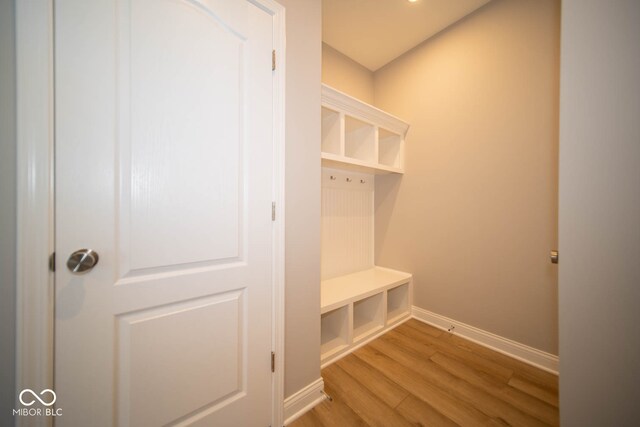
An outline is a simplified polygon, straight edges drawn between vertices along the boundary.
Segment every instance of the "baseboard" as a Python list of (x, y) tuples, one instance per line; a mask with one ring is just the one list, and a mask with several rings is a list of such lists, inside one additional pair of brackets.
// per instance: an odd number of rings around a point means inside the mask
[(551, 373), (558, 375), (559, 361), (559, 357), (494, 334), (432, 312), (413, 306), (412, 311), (413, 318), (441, 329), (448, 330), (451, 326), (455, 327), (452, 333), (489, 348)]
[(284, 400), (284, 412), (285, 426), (289, 424), (311, 409), (326, 398), (323, 392), (324, 382), (322, 378), (320, 378)]

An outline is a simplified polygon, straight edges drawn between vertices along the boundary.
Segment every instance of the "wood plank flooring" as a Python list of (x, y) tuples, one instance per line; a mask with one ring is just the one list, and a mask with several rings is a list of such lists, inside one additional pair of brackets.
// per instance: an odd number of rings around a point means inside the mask
[(322, 373), (325, 383), (325, 390), (334, 400), (322, 403), (291, 424), (290, 427), (348, 426), (474, 426), (478, 425), (507, 426), (559, 426), (558, 399), (558, 377), (514, 359), (412, 319), (324, 369)]

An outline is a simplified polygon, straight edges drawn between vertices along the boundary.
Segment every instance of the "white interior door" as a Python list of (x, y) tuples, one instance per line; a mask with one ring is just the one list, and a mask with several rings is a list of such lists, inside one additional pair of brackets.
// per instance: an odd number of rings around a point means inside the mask
[[(56, 426), (154, 426), (158, 425), (265, 426), (271, 423), (272, 253), (273, 133), (272, 16), (246, 0), (55, 0), (56, 225), (55, 391), (64, 416), (56, 418)], [(83, 248), (94, 250), (100, 258), (92, 270), (75, 275), (65, 266), (70, 253)]]

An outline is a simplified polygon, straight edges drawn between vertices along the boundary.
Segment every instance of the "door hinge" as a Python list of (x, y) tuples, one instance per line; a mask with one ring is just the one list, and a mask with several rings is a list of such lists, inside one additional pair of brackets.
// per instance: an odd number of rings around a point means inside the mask
[(275, 352), (271, 352), (271, 372), (275, 372)]
[(55, 272), (55, 252), (54, 252), (50, 254), (49, 259), (49, 269), (51, 272)]
[(274, 50), (272, 50), (272, 71), (275, 70), (276, 70), (276, 51)]
[(274, 202), (272, 202), (272, 212), (271, 210), (272, 216), (272, 221), (275, 221), (276, 217), (276, 203)]

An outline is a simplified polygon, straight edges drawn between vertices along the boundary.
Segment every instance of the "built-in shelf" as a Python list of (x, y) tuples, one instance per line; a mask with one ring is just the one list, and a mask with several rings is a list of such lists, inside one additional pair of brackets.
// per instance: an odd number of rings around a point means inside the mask
[(323, 166), (336, 167), (377, 174), (386, 173), (404, 173), (404, 139), (409, 125), (401, 120), (377, 108), (356, 99), (326, 85), (322, 85), (322, 158)]
[(387, 322), (391, 324), (395, 323), (397, 321), (402, 319), (410, 309), (409, 300), (409, 284), (405, 284), (389, 289), (387, 292)]
[(362, 299), (382, 291), (410, 281), (411, 274), (381, 267), (375, 267), (366, 270), (322, 281), (321, 284), (321, 309), (322, 313), (326, 312), (347, 304), (356, 300)]
[(375, 267), (366, 270), (322, 281), (321, 286), (321, 311), (322, 315), (321, 328), (322, 341), (321, 346), (321, 359), (323, 367), (354, 350), (358, 346), (369, 341), (410, 317), (411, 297), (411, 274), (381, 267)]
[[(404, 173), (405, 138), (409, 125), (396, 117), (323, 84), (321, 114), (321, 154), (323, 170), (323, 215), (327, 215), (329, 246), (323, 241), (323, 275), (355, 270), (372, 266), (365, 270), (321, 281), (321, 362), (323, 367), (345, 355), (410, 317), (412, 292), (411, 274), (380, 267), (373, 267), (373, 187), (374, 177), (370, 174)], [(371, 219), (370, 225), (363, 226), (367, 218)], [(363, 221), (343, 220), (353, 217)], [(347, 262), (335, 263), (337, 257)]]
[(342, 350), (348, 346), (350, 341), (349, 330), (349, 306), (344, 306), (322, 314), (321, 319), (321, 353), (329, 355), (333, 354)]
[(338, 155), (342, 152), (341, 143), (341, 134), (342, 134), (340, 113), (337, 112), (328, 108), (322, 107), (322, 126), (321, 133), (322, 137), (321, 148), (322, 152)]
[(384, 312), (383, 303), (384, 293), (378, 293), (369, 297), (353, 302), (353, 341), (357, 342), (378, 331), (384, 328)]
[(375, 142), (375, 129), (373, 125), (353, 118), (345, 115), (345, 156), (354, 159), (370, 163), (376, 163)]
[(387, 166), (395, 168), (403, 168), (403, 140), (401, 136), (381, 128), (380, 127), (378, 141), (379, 141), (378, 163)]

